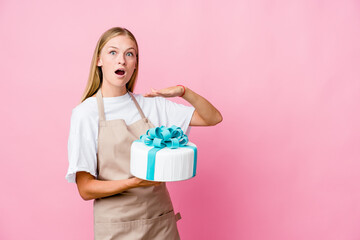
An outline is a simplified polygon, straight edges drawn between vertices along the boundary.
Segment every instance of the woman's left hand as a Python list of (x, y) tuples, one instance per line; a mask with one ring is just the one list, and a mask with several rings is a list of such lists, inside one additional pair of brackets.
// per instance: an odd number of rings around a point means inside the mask
[(220, 112), (208, 101), (203, 97), (193, 91), (187, 87), (185, 87), (185, 95), (184, 92), (184, 88), (181, 86), (175, 86), (157, 90), (151, 88), (152, 91), (143, 95), (145, 97), (155, 97), (159, 96), (164, 97), (171, 97), (182, 96), (182, 98), (191, 104), (195, 109), (190, 122), (190, 126), (212, 126), (217, 124), (222, 121), (222, 116)]
[(155, 97), (159, 96), (164, 97), (175, 97), (180, 96), (182, 95), (184, 90), (183, 87), (179, 86), (172, 86), (174, 87), (163, 88), (165, 89), (156, 90), (152, 88), (151, 87), (151, 91), (152, 92), (143, 94), (144, 97)]

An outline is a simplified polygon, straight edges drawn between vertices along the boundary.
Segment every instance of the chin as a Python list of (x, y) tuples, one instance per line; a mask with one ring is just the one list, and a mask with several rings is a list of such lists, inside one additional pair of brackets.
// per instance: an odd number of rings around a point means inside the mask
[(115, 79), (113, 82), (112, 80), (110, 84), (117, 87), (121, 87), (125, 86), (126, 88), (126, 84), (127, 84), (129, 80), (125, 81), (127, 80), (123, 80)]

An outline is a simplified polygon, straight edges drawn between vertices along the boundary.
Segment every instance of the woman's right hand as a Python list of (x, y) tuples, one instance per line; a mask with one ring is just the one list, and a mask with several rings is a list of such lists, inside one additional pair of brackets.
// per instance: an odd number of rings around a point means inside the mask
[(147, 186), (156, 186), (162, 184), (159, 182), (149, 181), (137, 178), (133, 178), (116, 180), (101, 180), (95, 179), (95, 177), (89, 173), (84, 171), (80, 171), (76, 173), (76, 181), (77, 185), (80, 195), (84, 200), (88, 200), (106, 197), (114, 195), (122, 192), (127, 190), (131, 188)]
[(149, 186), (157, 186), (161, 184), (163, 182), (151, 181), (150, 181), (142, 179), (135, 177), (128, 179), (129, 183), (128, 184), (130, 188), (142, 187)]

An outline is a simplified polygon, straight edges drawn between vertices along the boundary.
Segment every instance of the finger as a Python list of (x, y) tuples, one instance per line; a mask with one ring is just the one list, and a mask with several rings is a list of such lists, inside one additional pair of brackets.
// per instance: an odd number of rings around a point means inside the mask
[(154, 97), (158, 95), (159, 94), (153, 93), (146, 93), (142, 96), (147, 97)]
[(147, 97), (153, 97), (160, 96), (159, 91), (153, 88), (151, 88), (151, 92), (145, 94), (144, 96)]
[(148, 97), (155, 97), (159, 95), (154, 94), (149, 94), (145, 96)]
[(169, 88), (165, 88), (158, 90), (157, 91), (158, 95), (164, 97), (172, 97), (176, 96), (174, 91), (174, 87), (167, 87)]

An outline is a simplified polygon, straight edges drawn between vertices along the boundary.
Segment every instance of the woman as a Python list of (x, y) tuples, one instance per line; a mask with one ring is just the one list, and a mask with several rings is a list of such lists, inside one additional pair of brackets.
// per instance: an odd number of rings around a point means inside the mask
[[(180, 126), (185, 133), (188, 126), (212, 126), (222, 121), (222, 117), (219, 111), (204, 98), (190, 89), (180, 85), (152, 91), (143, 96), (133, 93), (139, 67), (139, 55), (137, 41), (131, 32), (124, 28), (114, 27), (102, 34), (94, 51), (88, 83), (81, 103), (72, 110), (70, 133), (68, 143), (69, 167), (66, 178), (69, 182), (76, 182), (79, 193), (84, 200), (94, 200), (94, 227), (95, 239), (180, 239), (176, 223), (181, 218), (179, 214), (174, 214), (173, 207), (165, 182), (146, 181), (132, 176), (129, 171), (131, 143), (151, 128), (162, 125), (169, 126), (173, 125)], [(193, 106), (187, 106), (170, 101), (164, 98), (181, 96)]]

